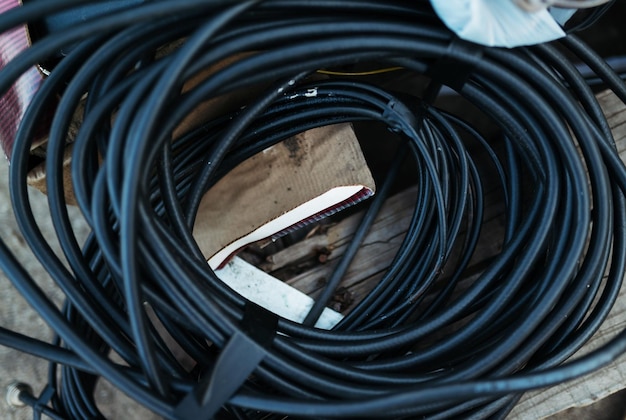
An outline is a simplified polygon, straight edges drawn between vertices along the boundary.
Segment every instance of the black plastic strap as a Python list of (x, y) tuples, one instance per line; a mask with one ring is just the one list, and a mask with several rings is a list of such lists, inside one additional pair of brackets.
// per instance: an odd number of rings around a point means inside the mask
[(267, 353), (267, 348), (271, 346), (275, 335), (278, 319), (276, 315), (255, 304), (249, 302), (246, 306), (241, 326), (241, 331), (237, 331), (230, 339), (218, 358), (213, 370), (209, 376), (203, 381), (179, 403), (175, 411), (175, 417), (182, 420), (211, 420), (245, 382), (265, 357)]
[[(448, 46), (446, 53), (435, 62), (429, 69), (427, 73), (430, 77), (444, 84), (459, 92), (467, 82), (470, 76), (475, 69), (477, 63), (482, 57), (484, 50), (483, 46), (462, 40), (459, 38), (454, 38)], [(471, 59), (460, 59), (461, 56), (466, 57), (471, 55)]]
[(416, 128), (417, 120), (412, 111), (402, 102), (396, 99), (392, 99), (387, 104), (383, 112), (382, 117), (384, 121), (392, 132), (403, 132), (405, 124)]
[(42, 391), (38, 397), (36, 398), (28, 393), (23, 400), (26, 404), (31, 406), (33, 410), (33, 420), (40, 420), (45, 413), (46, 409), (49, 409), (48, 405), (50, 402), (56, 391), (49, 383)]
[(248, 301), (244, 310), (244, 315), (241, 324), (241, 330), (260, 345), (266, 348), (271, 346), (275, 336), (278, 323), (278, 316), (272, 312), (258, 305)]
[(437, 80), (431, 79), (424, 92), (423, 97), (422, 103), (422, 107), (427, 107), (434, 104), (441, 91), (443, 87), (442, 83)]

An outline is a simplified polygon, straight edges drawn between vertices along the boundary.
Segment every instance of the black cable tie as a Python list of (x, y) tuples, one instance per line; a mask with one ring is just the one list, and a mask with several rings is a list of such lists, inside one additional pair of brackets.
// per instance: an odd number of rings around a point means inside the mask
[(49, 384), (47, 384), (38, 397), (34, 396), (31, 391), (29, 387), (23, 389), (20, 393), (20, 400), (26, 405), (31, 407), (33, 411), (33, 419), (37, 420), (42, 418), (42, 415), (47, 414), (46, 411), (50, 409), (48, 405), (52, 399), (56, 391), (54, 387)]
[(395, 133), (402, 132), (406, 126), (417, 127), (417, 119), (412, 111), (402, 102), (396, 99), (391, 99), (387, 104), (383, 112), (382, 117), (385, 122), (391, 131)]
[(265, 348), (269, 348), (273, 343), (274, 338), (276, 334), (276, 330), (278, 325), (278, 316), (272, 312), (252, 302), (248, 301), (245, 306), (244, 311), (243, 318), (241, 322), (241, 330), (257, 343)]
[(424, 92), (423, 99), (421, 105), (424, 109), (434, 104), (435, 101), (439, 95), (443, 86), (441, 82), (437, 80), (431, 80), (427, 86)]
[[(442, 56), (428, 69), (427, 74), (433, 79), (459, 92), (467, 82), (475, 69), (477, 61), (482, 58), (484, 50), (483, 46), (463, 40), (459, 38), (454, 38), (449, 44), (445, 54)], [(459, 57), (468, 55), (472, 56), (472, 60), (464, 60)]]
[(278, 319), (276, 315), (253, 303), (248, 302), (245, 308), (244, 316), (241, 323), (241, 330), (232, 335), (219, 357), (211, 374), (183, 399), (178, 405), (175, 411), (175, 418), (182, 420), (208, 420), (213, 418), (221, 408), (246, 381), (265, 357), (275, 335)]

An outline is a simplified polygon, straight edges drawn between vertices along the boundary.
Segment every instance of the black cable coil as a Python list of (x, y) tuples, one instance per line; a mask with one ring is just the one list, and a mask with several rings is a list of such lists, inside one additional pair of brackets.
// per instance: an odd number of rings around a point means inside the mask
[[(626, 87), (604, 62), (572, 34), (555, 45), (512, 49), (484, 48), (457, 40), (437, 19), (427, 1), (303, 0), (232, 1), (162, 0), (134, 4), (43, 37), (0, 72), (0, 93), (5, 92), (24, 71), (55, 56), (63, 47), (68, 50), (39, 90), (20, 126), (11, 158), (10, 181), (13, 209), (27, 244), (66, 296), (62, 312), (41, 291), (4, 243), (0, 241), (0, 268), (59, 336), (52, 345), (0, 328), (0, 343), (51, 360), (51, 405), (41, 411), (53, 418), (102, 418), (92, 395), (98, 378), (105, 378), (132, 398), (165, 418), (450, 418), (504, 418), (525, 391), (558, 384), (609, 364), (626, 350), (626, 331), (586, 356), (565, 362), (595, 333), (617, 298), (626, 264), (626, 170), (618, 156), (608, 123), (588, 85), (561, 51), (566, 48), (586, 64), (626, 103)], [(304, 325), (277, 318), (231, 291), (212, 273), (191, 234), (200, 199), (208, 188), (239, 162), (266, 147), (308, 129), (340, 122), (381, 121), (405, 141), (398, 154), (412, 156), (416, 163), (417, 205), (403, 245), (380, 282), (332, 331), (309, 328), (319, 314), (314, 310)], [(506, 218), (502, 248), (462, 294), (459, 285), (480, 237), (485, 203), (484, 170), (466, 145), (470, 142), (489, 156), (498, 176)], [(26, 179), (32, 138), (47, 108), (56, 106), (47, 148), (46, 167), (49, 210), (69, 268), (55, 255), (37, 227), (28, 199)], [(346, 77), (309, 81), (317, 70), (371, 62), (430, 77), (429, 95), (419, 98)], [(171, 144), (172, 132), (197, 104), (209, 98), (258, 85), (271, 86), (243, 109), (212, 121)], [(450, 86), (480, 110), (501, 130), (504, 154), (496, 152), (471, 123), (431, 105), (440, 86)], [(93, 232), (82, 248), (74, 235), (67, 212), (63, 182), (63, 162), (70, 122), (87, 92), (83, 121), (72, 147), (72, 175), (75, 198)], [(49, 0), (27, 4), (0, 15), (0, 32), (89, 1)], [(147, 313), (147, 307), (198, 366), (189, 373), (171, 353)], [(181, 95), (183, 84), (206, 67), (240, 53), (247, 53)], [(165, 44), (184, 39), (180, 47), (169, 54), (154, 54)], [(434, 287), (445, 264), (447, 282)], [(316, 98), (297, 94), (316, 86)], [(125, 363), (111, 361), (113, 350)]]

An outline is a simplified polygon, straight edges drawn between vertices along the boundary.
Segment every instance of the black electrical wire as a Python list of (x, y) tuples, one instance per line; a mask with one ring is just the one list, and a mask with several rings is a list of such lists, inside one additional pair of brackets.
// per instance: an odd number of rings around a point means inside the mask
[(584, 15), (580, 18), (576, 17), (571, 20), (575, 21), (566, 23), (565, 27), (568, 33), (572, 33), (585, 30), (591, 27), (595, 24), (609, 11), (611, 7), (615, 2), (615, 0), (612, 0), (601, 6), (588, 9), (576, 13)]
[[(11, 156), (11, 201), (25, 241), (67, 298), (59, 311), (0, 240), (0, 268), (58, 335), (52, 345), (0, 328), (0, 343), (50, 360), (48, 401), (24, 396), (37, 411), (58, 418), (103, 418), (93, 394), (100, 377), (164, 418), (418, 418), (504, 418), (525, 391), (555, 385), (608, 365), (626, 350), (626, 331), (587, 356), (568, 360), (598, 329), (617, 299), (626, 267), (626, 175), (606, 118), (587, 82), (598, 79), (626, 103), (626, 86), (608, 65), (572, 34), (560, 43), (586, 63), (585, 76), (551, 44), (510, 50), (486, 48), (459, 41), (441, 24), (426, 1), (318, 0), (198, 1), (157, 0), (134, 4), (45, 35), (0, 71), (0, 95), (26, 70), (65, 53), (32, 101), (21, 124)], [(338, 274), (303, 325), (270, 314), (225, 286), (210, 268), (191, 234), (204, 192), (244, 159), (305, 130), (338, 123), (377, 123), (389, 128), (389, 148), (399, 148), (407, 159), (397, 159), (389, 172), (416, 188), (414, 211), (399, 250), (372, 290), (330, 331), (311, 328), (337, 285)], [(39, 230), (26, 192), (32, 139), (51, 106), (56, 110), (49, 131), (45, 162), (49, 208), (63, 255), (56, 255)], [(244, 90), (259, 92), (242, 108), (222, 114), (172, 140), (173, 132), (198, 105), (208, 99)], [(392, 72), (373, 79), (336, 76), (320, 79), (316, 71), (375, 63), (430, 82), (427, 91), (387, 89)], [(90, 1), (46, 0), (0, 14), (0, 31), (89, 5)], [(436, 93), (442, 85), (452, 88), (498, 130), (496, 138), (462, 116), (439, 108)], [(75, 237), (66, 208), (68, 192), (63, 182), (64, 158), (71, 140), (73, 194), (93, 233), (83, 246)], [(488, 229), (487, 202), (497, 196), (505, 224), (498, 239)], [(478, 272), (469, 272), (474, 254), (486, 241), (497, 250)], [(197, 364), (189, 371), (166, 343), (163, 331)], [(187, 83), (213, 64), (237, 56), (191, 86)], [(77, 135), (67, 140), (76, 111), (83, 112)], [(407, 175), (398, 164), (412, 159), (414, 171)], [(591, 10), (586, 27), (608, 9)], [(113, 362), (109, 355), (114, 351), (124, 363)], [(348, 257), (337, 273), (347, 269)]]

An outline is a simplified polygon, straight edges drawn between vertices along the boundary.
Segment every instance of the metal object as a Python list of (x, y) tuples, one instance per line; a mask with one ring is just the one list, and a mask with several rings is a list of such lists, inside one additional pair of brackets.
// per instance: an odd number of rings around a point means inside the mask
[(19, 397), (24, 392), (32, 395), (32, 389), (29, 385), (22, 382), (15, 381), (9, 384), (7, 388), (6, 396), (6, 400), (9, 405), (13, 407), (23, 407), (27, 404)]

